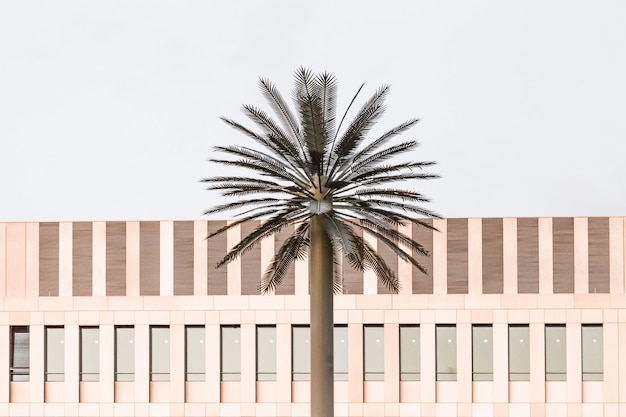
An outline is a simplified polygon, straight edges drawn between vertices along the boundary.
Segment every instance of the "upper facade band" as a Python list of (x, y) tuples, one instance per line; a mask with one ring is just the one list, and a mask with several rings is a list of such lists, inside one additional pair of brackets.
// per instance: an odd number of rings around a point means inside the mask
[[(226, 221), (152, 221), (0, 223), (0, 297), (202, 295), (257, 295), (261, 275), (290, 231), (286, 230), (262, 243), (229, 265), (216, 269), (215, 264), (244, 236), (256, 226), (255, 221), (244, 224), (208, 241), (206, 235), (226, 225)], [(404, 228), (403, 232), (420, 242), (433, 256), (417, 258), (429, 273), (424, 274), (398, 258), (374, 237), (365, 237), (387, 260), (400, 279), (402, 294), (552, 294), (625, 293), (624, 276), (626, 257), (626, 223), (624, 217), (570, 218), (463, 218), (429, 220), (436, 230), (413, 226)], [(342, 267), (345, 294), (384, 294), (389, 292), (370, 271), (357, 271), (345, 262)], [(297, 261), (275, 292), (280, 295), (308, 294), (307, 261)]]

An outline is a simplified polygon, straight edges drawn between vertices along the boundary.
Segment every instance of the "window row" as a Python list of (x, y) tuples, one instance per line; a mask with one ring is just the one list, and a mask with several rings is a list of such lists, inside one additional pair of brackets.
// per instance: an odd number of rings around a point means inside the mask
[[(508, 325), (508, 340), (509, 381), (528, 381), (530, 377), (530, 334), (528, 325)], [(399, 325), (399, 360), (400, 380), (421, 380), (420, 325)], [(472, 325), (472, 377), (474, 381), (493, 381), (493, 329), (491, 325)], [(550, 381), (566, 380), (566, 325), (545, 325), (545, 380)], [(437, 325), (435, 331), (436, 359), (436, 379), (440, 381), (454, 381), (457, 377), (457, 341), (455, 325)], [(582, 325), (582, 380), (603, 380), (603, 326), (598, 324)], [(239, 325), (222, 325), (220, 329), (220, 373), (222, 381), (239, 381), (241, 376), (241, 330)], [(363, 380), (384, 380), (384, 327), (380, 325), (363, 325)], [(256, 379), (260, 381), (276, 381), (277, 358), (276, 339), (276, 326), (259, 324), (256, 328)], [(135, 367), (134, 326), (115, 326), (114, 373), (116, 381), (134, 381)], [(205, 326), (185, 326), (185, 375), (187, 381), (205, 381)], [(150, 326), (150, 381), (169, 381), (170, 371), (169, 326)], [(63, 381), (65, 365), (64, 330), (63, 326), (47, 326), (45, 330), (45, 355), (44, 368), (46, 381)], [(12, 381), (29, 381), (30, 329), (26, 326), (12, 326), (11, 331), (10, 377)], [(80, 381), (99, 381), (99, 327), (80, 327)], [(292, 380), (310, 380), (310, 326), (294, 325), (292, 329)], [(346, 325), (336, 325), (334, 329), (334, 366), (335, 380), (348, 380), (348, 334)]]

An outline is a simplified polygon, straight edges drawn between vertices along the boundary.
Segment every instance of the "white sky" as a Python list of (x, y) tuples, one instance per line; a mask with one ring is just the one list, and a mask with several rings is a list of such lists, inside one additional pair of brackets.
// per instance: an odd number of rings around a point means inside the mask
[(287, 96), (291, 92), (293, 71), (301, 65), (338, 75), (340, 100), (345, 105), (361, 82), (366, 81), (368, 95), (384, 82), (393, 84), (386, 115), (379, 124), (382, 131), (414, 116), (423, 120), (404, 137), (422, 142), (414, 158), (440, 162), (435, 169), (444, 178), (414, 186), (434, 200), (428, 207), (448, 217), (487, 216), (626, 216), (626, 2), (622, 1), (326, 1), (79, 1), (0, 1), (0, 221), (155, 219), (196, 219), (219, 200), (197, 180), (219, 172), (206, 161), (214, 144), (246, 140), (217, 119), (221, 114), (243, 121), (242, 103), (265, 105), (256, 85), (258, 76), (270, 77)]

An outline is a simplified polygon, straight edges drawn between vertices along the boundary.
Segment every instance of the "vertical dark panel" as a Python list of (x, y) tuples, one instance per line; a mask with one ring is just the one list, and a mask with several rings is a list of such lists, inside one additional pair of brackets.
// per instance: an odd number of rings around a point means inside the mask
[(160, 295), (160, 223), (157, 221), (142, 221), (140, 224), (140, 295)]
[(518, 278), (518, 293), (533, 293), (535, 294), (539, 292), (539, 264), (538, 241), (538, 218), (517, 218), (517, 246)]
[(122, 296), (126, 295), (126, 222), (106, 222), (106, 292), (107, 296)]
[(488, 294), (503, 294), (503, 222), (502, 218), (497, 218), (487, 219), (482, 219), (482, 276), (483, 293)]
[[(384, 242), (377, 238), (377, 253), (382, 257), (393, 272), (397, 277), (398, 271), (398, 258), (397, 254), (390, 249)], [(377, 278), (377, 294), (391, 294), (396, 293), (392, 290), (391, 290), (381, 282), (381, 280)]]
[(610, 250), (609, 241), (609, 220), (606, 216), (601, 218), (588, 218), (589, 264), (589, 293), (610, 293), (610, 284), (609, 267), (610, 263), (609, 254)]
[[(341, 263), (343, 284), (343, 294), (363, 294), (363, 271), (354, 268), (345, 257), (340, 261)], [(364, 233), (359, 228), (357, 231), (355, 227), (355, 234), (362, 237)]]
[(73, 287), (73, 296), (92, 296), (92, 222), (73, 222), (73, 258), (72, 263)]
[[(257, 244), (243, 255), (241, 259), (241, 295), (253, 295), (260, 294), (260, 283), (262, 271), (261, 268), (261, 251), (260, 244)], [(249, 221), (241, 224), (241, 237), (244, 238), (253, 231), (260, 225), (260, 221)]]
[[(419, 256), (414, 254), (420, 265), (425, 268), (428, 274), (425, 274), (416, 268), (412, 267), (412, 293), (417, 294), (433, 294), (433, 262), (432, 258), (433, 244), (433, 233), (441, 233), (420, 225), (412, 224), (412, 238), (423, 246), (430, 256)], [(423, 222), (431, 226), (433, 223), (432, 219), (422, 219)]]
[(553, 293), (574, 293), (574, 235), (573, 218), (553, 218)]
[(39, 296), (58, 296), (59, 286), (59, 223), (39, 223)]
[(174, 295), (193, 295), (194, 285), (194, 226), (193, 221), (174, 221)]
[[(289, 268), (283, 279), (281, 284), (276, 288), (276, 294), (283, 295), (291, 295), (295, 294), (295, 265), (292, 263)], [(293, 235), (295, 228), (292, 224), (291, 226), (286, 227), (274, 236), (275, 240), (274, 248), (275, 254), (277, 254), (284, 241), (289, 237)]]
[[(219, 268), (216, 268), (217, 263), (227, 254), (227, 231), (219, 235), (209, 238), (207, 246), (207, 287), (209, 295), (227, 295), (227, 266), (225, 265)], [(208, 221), (208, 235), (212, 235), (211, 234), (227, 225), (227, 221)]]
[(448, 276), (447, 285), (447, 290), (449, 294), (468, 294), (468, 221), (465, 217), (464, 219), (447, 219), (447, 272)]

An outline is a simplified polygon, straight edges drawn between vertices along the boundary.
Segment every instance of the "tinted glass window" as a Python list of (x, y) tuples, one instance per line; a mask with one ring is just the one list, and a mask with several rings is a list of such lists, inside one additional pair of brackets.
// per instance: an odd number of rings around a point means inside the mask
[(81, 381), (99, 381), (99, 358), (100, 354), (99, 335), (99, 331), (98, 327), (80, 327), (80, 373)]
[(509, 328), (509, 380), (514, 381), (529, 381), (530, 371), (529, 329), (529, 325), (511, 325)]
[(151, 381), (169, 381), (170, 363), (169, 327), (165, 326), (152, 326), (150, 329), (150, 343), (151, 347), (150, 356), (150, 375)]
[(582, 379), (588, 381), (603, 381), (603, 329), (602, 325), (582, 325), (582, 370), (583, 372)]
[(240, 381), (241, 357), (240, 327), (238, 326), (221, 326), (221, 381)]
[(420, 328), (417, 326), (402, 325), (400, 328), (400, 380), (420, 380)]
[(456, 381), (457, 365), (456, 328), (454, 325), (436, 325), (436, 368), (437, 372), (436, 376), (439, 381)]
[(546, 381), (566, 381), (566, 329), (565, 325), (546, 325), (545, 330), (545, 349)]

